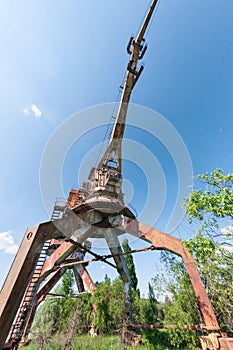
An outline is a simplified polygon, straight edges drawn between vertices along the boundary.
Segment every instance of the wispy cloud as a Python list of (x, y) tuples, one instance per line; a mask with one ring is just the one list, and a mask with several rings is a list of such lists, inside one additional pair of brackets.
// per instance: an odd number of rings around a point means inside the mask
[(31, 104), (29, 107), (25, 107), (23, 110), (23, 113), (27, 115), (30, 115), (31, 114), (36, 117), (40, 117), (42, 116), (42, 112), (40, 108), (35, 104)]
[(18, 250), (18, 246), (14, 241), (14, 239), (12, 235), (12, 232), (8, 231), (0, 233), (0, 250), (3, 250), (5, 253), (10, 254), (16, 254), (17, 250)]

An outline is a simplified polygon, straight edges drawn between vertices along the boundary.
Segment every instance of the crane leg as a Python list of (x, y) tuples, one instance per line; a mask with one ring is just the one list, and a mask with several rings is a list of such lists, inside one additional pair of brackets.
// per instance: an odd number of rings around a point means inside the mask
[(52, 222), (48, 222), (28, 228), (26, 232), (4, 284), (0, 293), (0, 349), (2, 349), (14, 320), (24, 294), (26, 288), (32, 276), (45, 241), (49, 240), (53, 238), (58, 239), (70, 239), (75, 242), (82, 243), (90, 236), (94, 229), (92, 226), (87, 226), (83, 228), (81, 233), (77, 231), (82, 226), (82, 222), (77, 216), (73, 216), (63, 220), (57, 220), (56, 225)]
[(38, 259), (42, 248), (44, 244), (44, 242), (50, 238), (48, 234), (40, 234), (39, 226), (40, 225), (28, 228), (10, 270), (5, 282), (0, 293), (0, 330), (1, 328), (0, 337), (0, 348), (2, 348), (13, 322), (26, 288), (31, 278)]
[(127, 319), (132, 320), (132, 297), (131, 288), (130, 277), (126, 261), (123, 255), (116, 255), (123, 252), (119, 241), (117, 236), (112, 229), (106, 229), (105, 238), (106, 241), (112, 254), (117, 267), (117, 270), (121, 277), (123, 281), (124, 286), (124, 290), (125, 312), (126, 312), (125, 317)]
[(206, 325), (206, 329), (210, 330), (215, 331), (220, 329), (215, 315), (211, 304), (202, 281), (194, 259), (182, 241), (163, 232), (139, 222), (129, 219), (124, 230), (144, 240), (153, 243), (154, 249), (161, 250), (166, 250), (178, 255), (182, 258), (187, 272), (193, 287), (195, 293)]

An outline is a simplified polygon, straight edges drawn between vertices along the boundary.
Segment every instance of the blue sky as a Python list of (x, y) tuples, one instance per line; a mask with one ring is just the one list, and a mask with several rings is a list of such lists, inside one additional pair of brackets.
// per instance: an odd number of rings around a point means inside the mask
[[(1, 165), (0, 188), (1, 200), (0, 243), (0, 285), (2, 284), (26, 229), (26, 227), (49, 220), (41, 197), (39, 182), (41, 158), (45, 147), (57, 127), (75, 113), (92, 106), (115, 101), (128, 61), (126, 49), (130, 35), (136, 35), (150, 2), (146, 1), (103, 0), (88, 2), (79, 0), (34, 2), (27, 0), (9, 2), (5, 0), (2, 4), (0, 23), (1, 54), (0, 59), (1, 75), (0, 86), (1, 98), (0, 103), (1, 119), (0, 123)], [(144, 58), (145, 68), (133, 92), (131, 102), (141, 105), (156, 111), (170, 122), (181, 136), (190, 154), (194, 175), (221, 167), (226, 172), (232, 172), (233, 156), (232, 152), (233, 74), (233, 4), (231, 0), (188, 0), (161, 0), (146, 37), (148, 48)], [(177, 194), (177, 171), (169, 153), (161, 143), (140, 131), (128, 128), (126, 135), (148, 148), (158, 160), (166, 180), (166, 201), (163, 213), (156, 227), (164, 229)], [(105, 129), (101, 127), (94, 130), (79, 142), (72, 146), (64, 161), (62, 172), (62, 184), (66, 196), (71, 187), (78, 184), (77, 175), (82, 159), (95, 145), (103, 140)], [(132, 166), (127, 161), (124, 169), (127, 180), (136, 171), (136, 178), (132, 180), (134, 189), (133, 204), (140, 212), (146, 186), (145, 176), (136, 165)], [(157, 261), (154, 254), (140, 253), (143, 258), (136, 258), (137, 272), (142, 274), (141, 287), (144, 292), (147, 281), (156, 271)], [(110, 270), (97, 263), (89, 267), (94, 279), (100, 279)], [(133, 247), (144, 246), (143, 242), (134, 242)], [(186, 236), (177, 229), (173, 234)]]

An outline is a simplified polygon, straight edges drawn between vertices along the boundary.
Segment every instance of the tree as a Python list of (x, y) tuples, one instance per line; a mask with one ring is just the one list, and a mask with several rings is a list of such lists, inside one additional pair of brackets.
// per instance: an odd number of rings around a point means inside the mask
[[(131, 281), (131, 287), (136, 291), (139, 293), (139, 290), (137, 289), (138, 279), (137, 279), (135, 267), (132, 254), (126, 254), (125, 257), (129, 272)], [(124, 252), (128, 252), (132, 250), (131, 249), (130, 247), (127, 239), (125, 239), (124, 241), (123, 239), (122, 245)]]
[(233, 174), (224, 175), (222, 169), (216, 169), (214, 172), (201, 174), (196, 177), (201, 186), (199, 189), (192, 191), (189, 197), (185, 199), (184, 205), (190, 223), (195, 223), (199, 224), (202, 234), (206, 234), (214, 240), (220, 241), (227, 246), (232, 245), (232, 237), (233, 229), (232, 225), (233, 217)]
[[(226, 223), (232, 225), (233, 201), (233, 174), (223, 175), (223, 170), (217, 169), (213, 173), (197, 175), (197, 179), (202, 181), (201, 188), (192, 192), (189, 198), (185, 200), (185, 205), (188, 218), (192, 226), (195, 221), (199, 226), (196, 235), (185, 244), (195, 259), (202, 279), (220, 325), (222, 331), (228, 332), (228, 335), (232, 335), (233, 330), (232, 323), (233, 313), (232, 309), (233, 301), (233, 280), (232, 276), (233, 260), (233, 255), (232, 251), (225, 248), (226, 238), (232, 238), (226, 236), (222, 229)], [(191, 325), (202, 322), (202, 318), (197, 301), (190, 282), (185, 270), (183, 262), (173, 256), (169, 253), (163, 253), (163, 258), (172, 273), (172, 280), (167, 282), (167, 290), (170, 301), (164, 309), (166, 322), (176, 324), (181, 326), (181, 323)], [(188, 332), (181, 327), (171, 330), (171, 340), (174, 345), (188, 348), (191, 344), (195, 344), (196, 339), (195, 334), (191, 331)]]
[(61, 330), (65, 327), (69, 320), (69, 319), (74, 312), (77, 301), (72, 297), (74, 293), (74, 287), (73, 289), (74, 283), (74, 277), (72, 269), (68, 269), (62, 278), (62, 282), (58, 294), (61, 294), (62, 298), (58, 299), (58, 302), (60, 310), (60, 328)]
[(233, 198), (233, 174), (224, 175), (222, 169), (217, 169), (211, 173), (198, 174), (197, 179), (202, 183), (202, 188), (193, 191), (185, 202), (186, 211), (190, 222), (196, 221), (201, 225), (194, 240), (190, 240), (187, 244), (187, 246), (196, 259), (205, 286), (214, 308), (215, 313), (222, 328), (231, 335), (233, 330), (231, 325), (231, 321), (233, 316), (232, 311), (233, 300), (232, 295), (233, 290), (232, 285), (233, 252), (232, 247)]
[(69, 319), (69, 318), (74, 311), (76, 301), (72, 298), (73, 290), (74, 278), (71, 270), (67, 270), (67, 271), (63, 276), (61, 284), (56, 286), (53, 293), (62, 296), (58, 298), (50, 298), (44, 301), (42, 305), (40, 305), (35, 317), (33, 324), (32, 331), (33, 334), (46, 334), (47, 339), (50, 333), (50, 337), (57, 332), (62, 331)]
[(112, 318), (110, 313), (109, 304), (111, 297), (111, 281), (106, 274), (105, 279), (105, 281), (100, 283), (96, 284), (96, 288), (93, 294), (95, 305), (96, 303), (96, 312), (95, 325), (98, 331), (101, 333), (106, 334), (104, 333), (109, 333), (112, 325)]
[(201, 174), (196, 177), (204, 183), (205, 188), (193, 191), (191, 193), (188, 199), (185, 200), (187, 213), (191, 222), (195, 218), (202, 221), (204, 220), (206, 214), (210, 214), (216, 218), (229, 218), (233, 221), (233, 174), (224, 175), (222, 169), (216, 169), (214, 172)]

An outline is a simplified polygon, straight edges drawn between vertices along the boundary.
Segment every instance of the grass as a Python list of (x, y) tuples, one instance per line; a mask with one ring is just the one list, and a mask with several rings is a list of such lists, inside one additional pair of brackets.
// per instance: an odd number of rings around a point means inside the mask
[[(125, 349), (119, 344), (119, 336), (98, 336), (93, 338), (87, 335), (82, 335), (76, 337), (73, 343), (72, 350), (121, 350)], [(143, 340), (143, 344), (137, 346), (131, 347), (128, 349), (157, 350), (170, 350), (175, 348), (171, 348), (158, 344), (154, 345), (148, 344)], [(65, 348), (62, 346), (56, 345), (57, 340), (49, 346), (42, 348), (45, 350), (60, 350)], [(24, 348), (27, 350), (36, 350), (39, 348), (32, 342)]]

